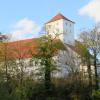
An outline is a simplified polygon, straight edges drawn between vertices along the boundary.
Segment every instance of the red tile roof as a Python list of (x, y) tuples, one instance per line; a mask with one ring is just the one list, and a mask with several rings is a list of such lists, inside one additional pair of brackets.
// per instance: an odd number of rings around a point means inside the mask
[(0, 44), (0, 49), (3, 51), (7, 51), (7, 56), (9, 59), (24, 58), (31, 58), (32, 57), (32, 53), (36, 53), (37, 52), (38, 44), (39, 39), (35, 38), (36, 39), (30, 39), (17, 41), (13, 42), (3, 43)]
[[(7, 59), (14, 59), (18, 58), (16, 59), (23, 58), (31, 58), (32, 56), (32, 54), (37, 54), (39, 49), (39, 44), (40, 46), (39, 42), (40, 44), (40, 39), (39, 38), (35, 38), (33, 39), (29, 39), (12, 42), (6, 43), (1, 43), (0, 45), (0, 49), (3, 51), (5, 51), (6, 48), (7, 54), (6, 56), (9, 58)], [(56, 44), (57, 50), (60, 49), (64, 49), (64, 45), (63, 44), (60, 40), (56, 40), (54, 43), (55, 46)]]
[(61, 14), (59, 12), (58, 14), (51, 19), (51, 20), (46, 23), (46, 24), (49, 23), (62, 19), (68, 20), (69, 21), (73, 23), (76, 23), (70, 20)]

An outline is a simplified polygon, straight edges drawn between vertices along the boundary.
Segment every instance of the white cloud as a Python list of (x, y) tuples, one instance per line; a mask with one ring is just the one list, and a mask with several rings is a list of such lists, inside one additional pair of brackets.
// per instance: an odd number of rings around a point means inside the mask
[(90, 0), (90, 2), (79, 10), (79, 13), (83, 15), (84, 14), (85, 14), (93, 18), (96, 22), (100, 22), (100, 0)]
[(11, 36), (12, 34), (11, 41), (20, 40), (33, 37), (37, 35), (40, 30), (40, 27), (36, 25), (37, 24), (33, 21), (27, 18), (23, 18), (25, 19), (22, 19), (17, 22), (16, 23), (13, 27), (12, 31), (10, 32), (12, 33)]

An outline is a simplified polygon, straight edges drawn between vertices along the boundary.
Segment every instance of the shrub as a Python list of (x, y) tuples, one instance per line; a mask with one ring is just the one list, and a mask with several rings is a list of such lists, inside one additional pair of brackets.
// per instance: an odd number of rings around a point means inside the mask
[(100, 100), (100, 90), (93, 90), (92, 95), (93, 99), (96, 100)]

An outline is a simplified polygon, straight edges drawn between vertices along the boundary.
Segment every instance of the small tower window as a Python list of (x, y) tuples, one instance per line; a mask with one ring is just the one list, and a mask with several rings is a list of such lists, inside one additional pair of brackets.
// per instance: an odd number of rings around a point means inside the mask
[(48, 25), (48, 28), (51, 28), (51, 25)]
[(55, 26), (55, 25), (52, 26), (54, 30)]
[(58, 21), (56, 24), (57, 25), (59, 25)]
[(59, 33), (61, 31), (58, 29), (56, 29), (56, 32)]

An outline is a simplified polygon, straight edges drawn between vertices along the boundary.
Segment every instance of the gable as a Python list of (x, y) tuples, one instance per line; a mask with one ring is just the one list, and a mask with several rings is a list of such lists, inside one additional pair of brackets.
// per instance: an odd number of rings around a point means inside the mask
[(73, 23), (76, 23), (70, 20), (61, 14), (59, 13), (50, 20), (45, 24), (49, 23), (62, 19), (64, 19)]

